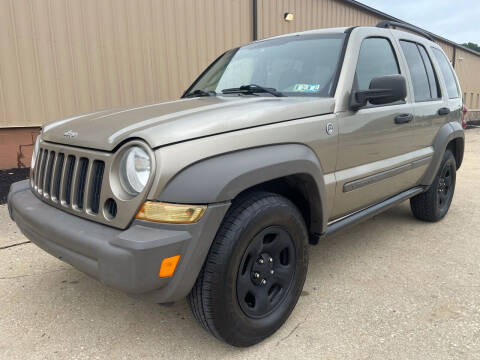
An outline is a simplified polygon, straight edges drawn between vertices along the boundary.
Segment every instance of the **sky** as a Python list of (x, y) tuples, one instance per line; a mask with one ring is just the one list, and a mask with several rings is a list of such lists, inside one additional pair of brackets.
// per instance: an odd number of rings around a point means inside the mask
[(473, 42), (480, 45), (480, 0), (358, 0), (359, 2), (407, 22), (420, 27), (435, 34), (458, 43)]

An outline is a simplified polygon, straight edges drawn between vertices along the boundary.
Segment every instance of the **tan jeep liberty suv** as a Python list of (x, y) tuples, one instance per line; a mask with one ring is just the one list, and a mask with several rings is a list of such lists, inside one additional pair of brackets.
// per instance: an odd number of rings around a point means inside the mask
[(462, 163), (464, 144), (461, 92), (457, 77), (444, 52), (428, 35), (410, 27), (408, 32), (392, 29), (392, 22), (382, 22), (376, 27), (333, 28), (290, 34), (254, 42), (224, 53), (205, 70), (179, 100), (143, 106), (104, 110), (46, 124), (35, 144), (30, 179), (12, 185), (8, 198), (9, 213), (25, 235), (42, 249), (108, 285), (161, 304), (187, 297), (195, 318), (213, 335), (235, 346), (249, 346), (266, 338), (280, 327), (296, 305), (306, 277), (308, 262), (308, 245), (410, 198), (413, 215), (421, 220), (435, 222), (446, 216), (454, 194), (456, 171)]

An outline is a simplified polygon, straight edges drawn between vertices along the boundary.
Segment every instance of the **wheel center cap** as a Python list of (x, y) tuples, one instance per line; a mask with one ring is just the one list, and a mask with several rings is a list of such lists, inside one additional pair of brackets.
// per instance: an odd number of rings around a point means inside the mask
[(264, 286), (271, 282), (273, 276), (275, 272), (274, 269), (274, 259), (270, 254), (266, 253), (261, 253), (256, 260), (252, 268), (251, 277), (253, 283), (258, 286)]

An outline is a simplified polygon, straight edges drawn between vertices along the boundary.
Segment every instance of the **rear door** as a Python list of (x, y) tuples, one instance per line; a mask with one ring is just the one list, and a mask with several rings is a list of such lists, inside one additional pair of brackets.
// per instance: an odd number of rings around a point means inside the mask
[[(408, 68), (411, 78), (414, 96), (414, 145), (415, 149), (423, 149), (431, 146), (439, 128), (449, 120), (453, 112), (457, 111), (461, 108), (456, 109), (454, 103), (450, 103), (450, 97), (459, 98), (459, 94), (455, 80), (448, 63), (441, 50), (431, 47), (428, 42), (419, 41), (411, 36), (404, 33), (399, 40)], [(441, 68), (440, 63), (436, 57), (436, 51), (441, 61), (446, 61), (446, 70), (448, 70), (450, 89), (446, 88), (442, 85)]]
[[(433, 130), (437, 130), (437, 126), (439, 127), (446, 122), (453, 121), (461, 122), (463, 104), (462, 102), (460, 86), (456, 75), (453, 68), (444, 52), (435, 44), (431, 44), (429, 51), (433, 54), (432, 59), (440, 75), (441, 82), (444, 89), (443, 93), (444, 107), (443, 118), (438, 122)], [(428, 135), (422, 141), (428, 141)], [(434, 131), (435, 136), (437, 131)]]

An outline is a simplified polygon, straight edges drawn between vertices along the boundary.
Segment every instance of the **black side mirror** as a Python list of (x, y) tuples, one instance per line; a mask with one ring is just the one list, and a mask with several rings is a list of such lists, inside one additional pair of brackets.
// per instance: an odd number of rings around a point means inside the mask
[(370, 83), (369, 90), (353, 91), (350, 98), (350, 108), (353, 110), (357, 110), (362, 107), (366, 106), (368, 102), (375, 105), (379, 105), (391, 103), (402, 100), (404, 100), (407, 94), (405, 77), (401, 75), (390, 75), (388, 76), (384, 76), (373, 78)]

